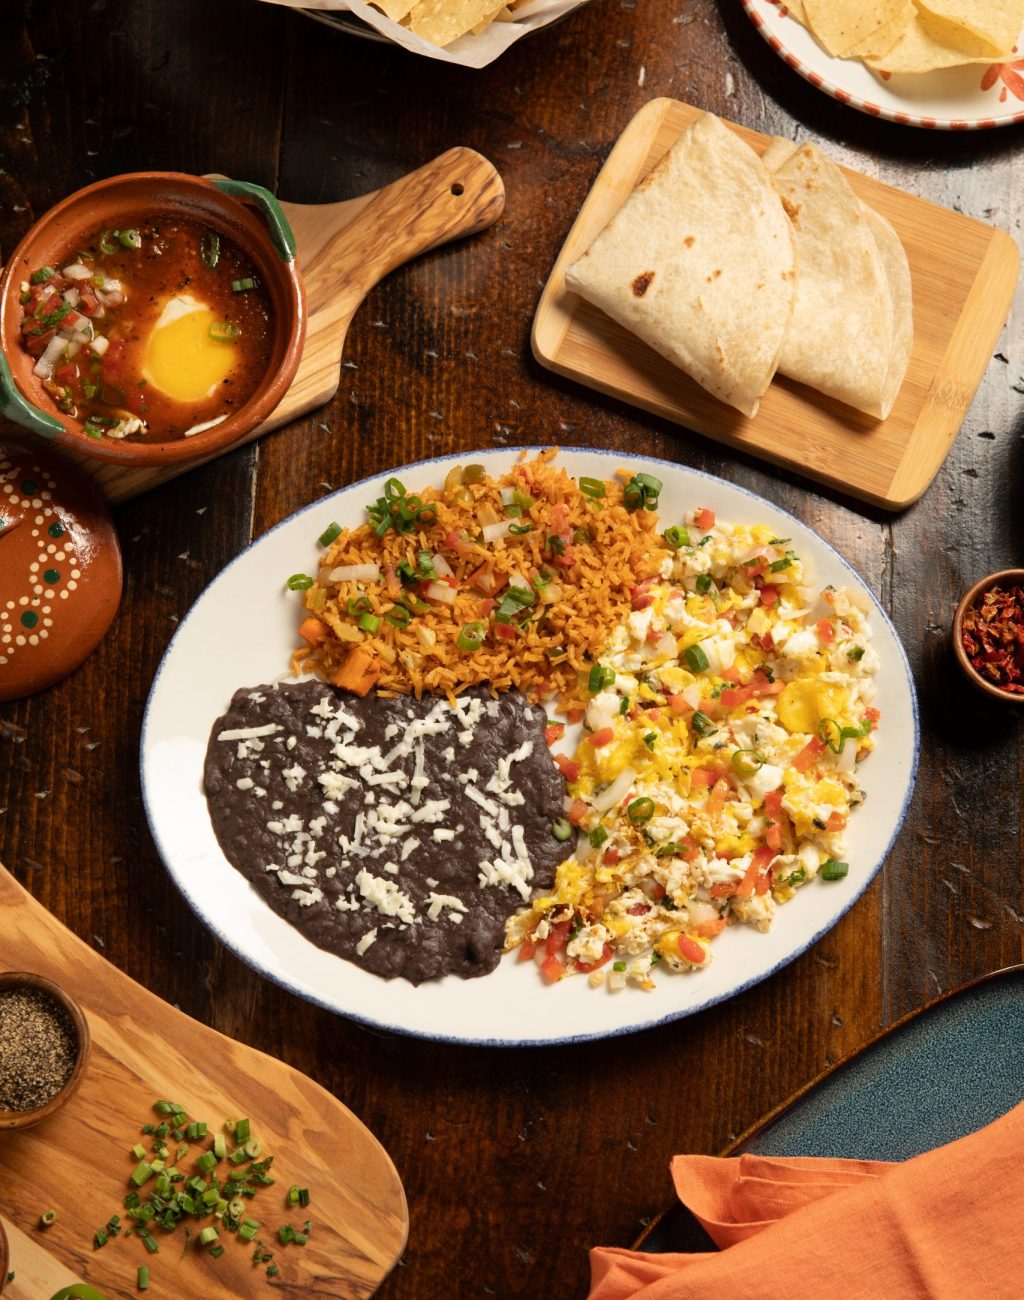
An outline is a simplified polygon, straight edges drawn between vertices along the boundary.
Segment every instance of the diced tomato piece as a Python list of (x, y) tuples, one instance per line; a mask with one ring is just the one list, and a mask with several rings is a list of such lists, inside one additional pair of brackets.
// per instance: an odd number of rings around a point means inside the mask
[(781, 787), (769, 792), (764, 797), (764, 808), (766, 815), (776, 821), (780, 820), (783, 814), (782, 803), (784, 796), (784, 792)]
[(760, 601), (763, 606), (770, 609), (774, 607), (779, 599), (779, 595), (778, 588), (771, 584), (766, 584), (760, 590)]
[(515, 641), (518, 635), (517, 629), (513, 624), (507, 623), (495, 623), (495, 631), (498, 638), (508, 641)]
[(881, 715), (880, 711), (874, 707), (868, 707), (863, 714), (863, 719), (871, 722), (874, 727), (880, 721)]
[(817, 622), (816, 627), (816, 631), (819, 638), (824, 644), (833, 644), (835, 641), (835, 629), (833, 623), (827, 618)]
[(724, 918), (717, 918), (719, 919), (706, 921), (692, 927), (695, 933), (700, 936), (709, 939), (714, 937), (721, 933), (724, 928), (726, 923)]
[(805, 772), (819, 760), (825, 751), (825, 744), (819, 737), (813, 737), (803, 749), (792, 759), (793, 767), (800, 772)]
[(727, 688), (722, 691), (719, 697), (720, 704), (724, 710), (729, 711), (748, 701), (754, 694), (752, 685), (747, 685), (736, 688)]
[(90, 289), (85, 289), (81, 291), (79, 302), (79, 308), (82, 313), (90, 317), (99, 305), (98, 300)]
[(528, 938), (523, 941), (520, 946), (518, 952), (517, 960), (523, 962), (532, 959), (539, 945), (540, 941), (533, 938)]
[(555, 956), (550, 956), (545, 958), (540, 967), (541, 973), (548, 981), (552, 983), (560, 981), (565, 976), (565, 970), (560, 960)]
[(707, 957), (707, 952), (703, 945), (681, 932), (676, 940), (679, 952), (683, 959), (697, 965), (704, 963)]
[(545, 941), (545, 956), (549, 958), (553, 956), (567, 945), (570, 926), (569, 921), (563, 921), (551, 927)]
[(467, 583), (486, 596), (491, 596), (497, 591), (500, 583), (494, 572), (492, 561), (487, 560), (471, 573), (467, 579)]
[(779, 680), (772, 681), (762, 672), (758, 671), (755, 675), (750, 685), (753, 696), (764, 696), (781, 694), (785, 685)]
[(636, 903), (626, 909), (628, 915), (637, 916), (645, 915), (651, 911), (651, 905), (647, 903)]
[(461, 534), (458, 529), (452, 529), (445, 538), (444, 542), (444, 546), (448, 549), (452, 550), (461, 555), (469, 555), (474, 553), (474, 548)]
[(581, 800), (577, 798), (573, 800), (567, 813), (568, 820), (575, 826), (579, 826), (585, 819), (589, 812), (588, 806)]
[(847, 822), (847, 818), (836, 810), (830, 814), (826, 824), (826, 828), (828, 832), (837, 832), (843, 830), (846, 826)]
[(638, 611), (648, 607), (653, 604), (653, 598), (649, 589), (653, 579), (648, 579), (631, 588), (630, 593), (632, 610)]
[(559, 723), (552, 723), (544, 728), (544, 738), (549, 747), (564, 737), (565, 729), (565, 724)]
[(708, 809), (709, 815), (713, 817), (719, 815), (724, 807), (731, 790), (729, 783), (725, 778), (718, 780), (713, 787), (709, 800)]
[(73, 308), (71, 311), (66, 314), (61, 322), (61, 325), (70, 327), (79, 324), (83, 318), (82, 314)]
[(715, 525), (716, 519), (714, 512), (708, 508), (702, 507), (695, 513), (695, 523), (697, 527), (705, 531), (712, 529)]
[(26, 346), (29, 353), (34, 356), (41, 356), (51, 340), (55, 337), (56, 329), (51, 329), (40, 335), (29, 337)]
[(591, 743), (594, 748), (600, 748), (611, 742), (614, 738), (614, 730), (609, 726), (601, 728), (591, 736)]
[(688, 703), (682, 694), (674, 695), (667, 695), (667, 700), (671, 713), (678, 716), (694, 712), (693, 708)]
[(782, 830), (780, 822), (773, 822), (766, 827), (765, 834), (766, 843), (773, 851), (777, 852), (781, 850), (782, 846)]
[(710, 886), (709, 892), (712, 898), (722, 898), (735, 896), (738, 892), (741, 882), (735, 881), (717, 883)]
[(620, 851), (616, 848), (612, 847), (605, 850), (603, 856), (603, 861), (609, 865), (613, 865), (619, 862), (621, 856)]
[(602, 954), (600, 958), (592, 962), (586, 962), (576, 961), (576, 969), (582, 973), (589, 973), (603, 966), (611, 959), (613, 952), (610, 944), (605, 943), (602, 950)]
[(496, 600), (492, 598), (488, 598), (480, 602), (480, 613), (485, 618), (490, 616), (497, 604)]
[(571, 783), (579, 779), (580, 772), (580, 765), (577, 761), (570, 759), (565, 755), (557, 753), (554, 757), (555, 762), (561, 771), (566, 780)]
[(574, 708), (568, 710), (566, 714), (568, 724), (574, 724), (579, 723), (583, 719), (585, 711), (581, 708)]
[(646, 892), (656, 901), (660, 901), (665, 897), (666, 893), (664, 886), (656, 882), (650, 885)]
[(703, 788), (707, 788), (713, 785), (715, 781), (715, 775), (712, 769), (701, 767), (697, 767), (691, 773), (691, 792), (697, 791)]
[(71, 383), (79, 377), (79, 370), (77, 364), (72, 362), (61, 366), (56, 369), (54, 373), (54, 377), (58, 382), (66, 384)]
[(722, 679), (733, 684), (740, 684), (740, 674), (738, 669), (733, 665), (724, 669), (720, 675)]

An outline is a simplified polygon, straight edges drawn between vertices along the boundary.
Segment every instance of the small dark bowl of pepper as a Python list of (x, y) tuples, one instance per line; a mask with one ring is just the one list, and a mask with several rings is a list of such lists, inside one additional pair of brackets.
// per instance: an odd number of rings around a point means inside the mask
[(82, 1009), (59, 985), (39, 974), (23, 972), (0, 972), (0, 1036), (4, 1041), (4, 1054), (0, 1066), (0, 1131), (30, 1128), (52, 1115), (68, 1101), (81, 1084), (90, 1050), (90, 1033)]
[(994, 572), (974, 583), (965, 593), (957, 606), (952, 625), (952, 642), (957, 661), (968, 680), (991, 698), (1024, 707), (1024, 569), (1014, 568)]

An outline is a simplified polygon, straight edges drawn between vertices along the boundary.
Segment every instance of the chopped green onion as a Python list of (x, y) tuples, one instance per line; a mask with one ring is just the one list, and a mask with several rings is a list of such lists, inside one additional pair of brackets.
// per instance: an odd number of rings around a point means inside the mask
[(150, 1276), (149, 1268), (146, 1266), (139, 1266), (137, 1272), (137, 1290), (142, 1291), (147, 1290), (149, 1286)]
[(224, 1247), (220, 1243), (211, 1246), (209, 1253), (212, 1258), (219, 1258), (224, 1252)]
[(55, 269), (48, 265), (44, 265), (33, 273), (30, 278), (32, 284), (41, 284), (53, 277), (55, 273)]
[(44, 1211), (40, 1216), (40, 1224), (42, 1228), (47, 1229), (51, 1227), (56, 1222), (58, 1215), (55, 1209), (50, 1208)]
[(116, 232), (117, 239), (124, 248), (139, 250), (142, 246), (142, 240), (140, 232), (135, 229), (129, 229)]
[(485, 639), (487, 630), (484, 622), (472, 622), (463, 626), (458, 635), (456, 644), (459, 651), (465, 653), (471, 653), (479, 650)]
[(381, 621), (380, 617), (369, 613), (365, 613), (359, 616), (358, 627), (362, 630), (372, 635), (378, 631)]
[(733, 769), (740, 777), (748, 777), (752, 776), (763, 767), (766, 761), (766, 756), (762, 752), (755, 749), (739, 749), (734, 752), (730, 761)]
[(102, 1228), (97, 1230), (94, 1236), (94, 1248), (100, 1248), (104, 1246), (108, 1243), (109, 1238), (106, 1230)]
[(202, 1245), (208, 1245), (217, 1240), (219, 1233), (217, 1229), (210, 1224), (199, 1231), (199, 1243)]
[(329, 546), (336, 540), (343, 530), (341, 525), (333, 521), (318, 538), (319, 545), (325, 548)]
[(776, 560), (771, 563), (770, 568), (771, 572), (781, 572), (791, 567), (797, 557), (792, 550), (787, 550), (784, 557)]
[(220, 254), (220, 237), (216, 232), (208, 230), (203, 233), (200, 248), (201, 259), (208, 268), (213, 269), (217, 266)]
[(244, 1144), (244, 1152), (247, 1158), (251, 1160), (257, 1160), (262, 1153), (262, 1144), (258, 1139), (250, 1137)]
[(418, 550), (417, 561), (417, 569), (419, 574), (426, 578), (434, 578), (437, 576), (434, 564), (434, 557), (431, 551), (424, 549)]
[(708, 732), (715, 730), (714, 725), (709, 717), (701, 711), (697, 709), (694, 713), (691, 720), (691, 724), (696, 732), (702, 736)]
[(229, 321), (219, 321), (210, 325), (208, 334), (211, 339), (218, 342), (230, 342), (240, 337), (241, 329), (237, 324)]
[(393, 625), (399, 627), (406, 627), (410, 622), (412, 617), (410, 611), (405, 607), (401, 605), (395, 605), (385, 612), (385, 618)]
[(847, 655), (848, 659), (855, 662), (861, 660), (865, 652), (865, 647), (861, 646), (856, 646), (847, 651)]
[(641, 797), (631, 802), (627, 807), (627, 816), (634, 825), (639, 825), (650, 821), (653, 816), (655, 809), (654, 801), (648, 797)]
[(294, 1245), (303, 1246), (307, 1243), (309, 1234), (304, 1232), (295, 1232), (292, 1240)]
[(626, 509), (631, 512), (642, 508), (649, 511), (653, 511), (657, 509), (658, 500), (663, 486), (660, 480), (651, 475), (641, 473), (633, 476), (624, 489), (623, 503)]
[(595, 849), (600, 847), (608, 838), (609, 834), (606, 828), (602, 826), (599, 826), (590, 832), (589, 839), (591, 844)]
[(835, 881), (846, 877), (849, 871), (849, 863), (829, 858), (821, 865), (821, 875), (823, 880), (828, 881)]
[(629, 712), (630, 702), (628, 696), (625, 696), (621, 699), (618, 712), (620, 716), (627, 714)]
[(251, 277), (245, 277), (240, 279), (231, 280), (230, 286), (233, 292), (238, 293), (255, 289), (255, 280)]
[(624, 961), (615, 961), (612, 968), (616, 972), (625, 972), (627, 968), (627, 963)]
[(648, 749), (653, 750), (657, 739), (657, 732), (652, 731), (645, 734), (643, 738), (644, 742)]
[(794, 888), (806, 882), (806, 871), (803, 866), (799, 866), (790, 873), (782, 883)]
[(684, 653), (684, 657), (690, 669), (695, 673), (702, 672), (706, 670), (710, 664), (706, 654), (699, 644), (694, 644), (686, 649)]
[(527, 534), (533, 530), (534, 525), (531, 523), (521, 523), (517, 524), (513, 524), (509, 526), (509, 535), (520, 536)]
[(219, 1133), (214, 1136), (213, 1149), (213, 1154), (219, 1159), (224, 1159), (227, 1155), (226, 1137)]
[(674, 526), (665, 530), (663, 535), (667, 546), (671, 549), (676, 550), (690, 545), (689, 533), (686, 528), (679, 526)]
[(143, 1159), (138, 1164), (130, 1177), (130, 1182), (136, 1187), (141, 1187), (153, 1175), (154, 1171), (153, 1167)]
[(281, 1244), (286, 1245), (293, 1241), (295, 1234), (294, 1228), (290, 1225), (285, 1224), (279, 1227), (277, 1234), (279, 1240)]
[(117, 245), (116, 241), (118, 232), (114, 231), (105, 231), (100, 235), (99, 244), (100, 251), (107, 255), (112, 254), (117, 251)]
[(306, 574), (297, 573), (292, 575), (287, 579), (286, 584), (287, 588), (294, 591), (305, 590), (313, 586), (314, 579)]
[(204, 1175), (208, 1174), (217, 1164), (217, 1158), (213, 1151), (206, 1151), (199, 1156), (195, 1163), (197, 1169)]
[(845, 741), (843, 730), (835, 720), (830, 718), (823, 718), (819, 721), (818, 730), (819, 738), (824, 742), (832, 753), (837, 755), (841, 753), (844, 747)]
[(596, 664), (591, 667), (588, 679), (588, 690), (593, 694), (599, 693), (607, 686), (614, 685), (616, 674), (614, 668)]
[(706, 573), (698, 576), (696, 580), (696, 588), (698, 592), (703, 595), (707, 595), (711, 591), (712, 585), (712, 579), (710, 575)]
[(593, 499), (601, 499), (605, 497), (606, 493), (606, 488), (604, 483), (600, 480), (589, 477), (581, 477), (579, 480), (579, 489), (585, 495)]
[(553, 822), (551, 827), (554, 838), (561, 842), (568, 841), (572, 834), (572, 827), (570, 822), (564, 818), (560, 818)]
[(241, 1223), (238, 1230), (238, 1235), (240, 1239), (247, 1242), (252, 1241), (256, 1234), (260, 1230), (260, 1225), (257, 1221), (250, 1219), (244, 1219)]

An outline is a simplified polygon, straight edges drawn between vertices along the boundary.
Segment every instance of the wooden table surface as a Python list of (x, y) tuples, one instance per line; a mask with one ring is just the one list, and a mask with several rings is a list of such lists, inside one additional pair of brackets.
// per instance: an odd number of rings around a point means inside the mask
[[(260, 182), (299, 202), (338, 201), (378, 187), (456, 143), (475, 147), (494, 161), (506, 179), (508, 207), (494, 230), (400, 270), (374, 292), (352, 323), (340, 389), (329, 407), (116, 510), (127, 572), (123, 606), (107, 640), (73, 677), (35, 698), (0, 706), (0, 857), (40, 901), (123, 970), (196, 1018), (288, 1061), (333, 1091), (382, 1139), (408, 1190), (412, 1230), (405, 1258), (378, 1294), (384, 1297), (583, 1295), (591, 1244), (629, 1244), (672, 1195), (666, 1165), (675, 1151), (713, 1152), (825, 1067), (934, 994), (1023, 957), (1020, 790), (1024, 767), (1020, 722), (970, 693), (954, 669), (947, 629), (959, 594), (979, 574), (1023, 560), (1024, 293), (944, 469), (921, 501), (898, 518), (879, 513), (548, 375), (531, 360), (527, 333), (540, 289), (572, 220), (619, 131), (650, 97), (671, 94), (767, 133), (818, 140), (838, 160), (1020, 235), (1024, 206), (1023, 128), (954, 135), (888, 125), (841, 106), (810, 88), (769, 51), (735, 0), (598, 0), (480, 73), (452, 68), (334, 33), (294, 12), (245, 0), (7, 0), (0, 46), (0, 244), (6, 250), (52, 202), (96, 177), (149, 167), (221, 172)], [(504, 1051), (438, 1046), (363, 1029), (289, 996), (219, 947), (176, 893), (151, 844), (138, 787), (138, 735), (148, 688), (168, 640), (193, 599), (252, 538), (332, 487), (437, 452), (520, 443), (630, 448), (724, 476), (791, 509), (841, 550), (882, 598), (904, 640), (921, 696), (923, 745), (919, 781), (904, 830), (874, 886), (823, 941), (776, 977), (713, 1011), (638, 1036), (563, 1048)]]

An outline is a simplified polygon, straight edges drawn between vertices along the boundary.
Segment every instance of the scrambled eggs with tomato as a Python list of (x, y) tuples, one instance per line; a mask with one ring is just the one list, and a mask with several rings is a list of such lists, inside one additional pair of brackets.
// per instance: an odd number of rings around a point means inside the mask
[(570, 783), (568, 822), (575, 828), (576, 848), (558, 870), (554, 888), (509, 921), (507, 946), (536, 961), (549, 981), (584, 972), (594, 986), (652, 988), (655, 967), (686, 973), (710, 964), (713, 939), (728, 925), (742, 923), (767, 931), (779, 906), (819, 876), (828, 883), (846, 877), (846, 820), (863, 799), (856, 770), (875, 745), (874, 674), (879, 666), (861, 592), (827, 587), (814, 597), (800, 557), (769, 526), (725, 523), (703, 508), (662, 534), (658, 576), (633, 590), (632, 612), (591, 668), (584, 734), (573, 759), (557, 758)]

